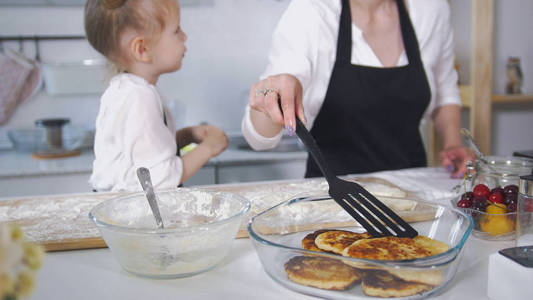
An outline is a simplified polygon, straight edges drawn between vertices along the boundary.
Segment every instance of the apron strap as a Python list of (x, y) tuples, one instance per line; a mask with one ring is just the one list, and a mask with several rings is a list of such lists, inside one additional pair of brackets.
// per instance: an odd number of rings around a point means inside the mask
[[(335, 64), (342, 65), (351, 64), (352, 38), (352, 24), (349, 0), (342, 0), (342, 6), (337, 44), (337, 55)], [(417, 38), (406, 8), (403, 0), (396, 0), (398, 9), (401, 29), (403, 41), (409, 64), (413, 66), (417, 66), (421, 64), (420, 52)]]
[(413, 66), (417, 66), (421, 65), (421, 62), (419, 46), (416, 34), (406, 8), (405, 4), (403, 0), (396, 0), (397, 4), (399, 15), (401, 30), (404, 43), (404, 47), (407, 55), (409, 65)]
[(349, 0), (342, 0), (342, 6), (339, 29), (338, 34), (337, 47), (337, 51), (335, 64), (340, 65), (345, 65), (351, 63), (352, 37), (352, 24), (351, 17)]

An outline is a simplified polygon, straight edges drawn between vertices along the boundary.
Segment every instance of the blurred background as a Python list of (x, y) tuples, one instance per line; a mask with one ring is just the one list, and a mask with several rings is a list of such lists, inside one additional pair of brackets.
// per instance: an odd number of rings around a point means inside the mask
[[(256, 81), (265, 68), (271, 35), (289, 0), (182, 0), (182, 27), (188, 36), (186, 56), (181, 70), (173, 74), (163, 76), (158, 83), (169, 102), (179, 128), (206, 122), (223, 128), (230, 136), (239, 137), (241, 120), (251, 84)], [(7, 131), (16, 128), (32, 128), (36, 119), (57, 118), (68, 118), (72, 124), (92, 132), (98, 109), (100, 96), (111, 73), (98, 53), (94, 51), (83, 37), (83, 0), (0, 0), (0, 39), (11, 38), (1, 42), (1, 49), (21, 52), (28, 60), (38, 60), (37, 65), (42, 72), (44, 84), (31, 96), (17, 104), (0, 128), (0, 158), (12, 155), (13, 146), (7, 136)], [(503, 101), (492, 106), (490, 155), (512, 155), (514, 151), (533, 149), (533, 68), (533, 35), (529, 32), (532, 27), (533, 1), (525, 0), (494, 1), (493, 59), (492, 64), (493, 76), (492, 93), (505, 95), (505, 85), (508, 80), (507, 65), (509, 57), (519, 57), (523, 81), (521, 89), (526, 101)], [(472, 0), (451, 0), (452, 21), (455, 34), (457, 66), (460, 84), (466, 86), (470, 85), (472, 52)], [(32, 168), (45, 170), (50, 167), (50, 162), (33, 162)], [(87, 158), (78, 172), (90, 172), (92, 158)], [(463, 126), (469, 128), (469, 107), (463, 108)], [(5, 172), (0, 179), (6, 183), (8, 178), (25, 175)], [(300, 170), (306, 157), (300, 157)], [(422, 128), (426, 137), (430, 130)], [(25, 36), (27, 40), (15, 40)], [(86, 146), (90, 149), (90, 137)], [(271, 176), (258, 179), (273, 179)]]

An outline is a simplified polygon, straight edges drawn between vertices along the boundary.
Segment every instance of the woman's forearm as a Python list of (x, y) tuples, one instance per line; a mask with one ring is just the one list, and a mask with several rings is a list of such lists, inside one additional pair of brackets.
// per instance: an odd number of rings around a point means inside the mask
[(460, 134), (461, 120), (461, 107), (457, 105), (445, 105), (438, 108), (435, 112), (433, 117), (437, 131), (440, 135), (442, 144), (444, 149), (449, 149), (454, 147), (458, 147), (462, 145)]
[(250, 116), (254, 129), (261, 135), (265, 137), (273, 137), (277, 135), (282, 130), (282, 126), (272, 122), (271, 118), (262, 112), (250, 108)]

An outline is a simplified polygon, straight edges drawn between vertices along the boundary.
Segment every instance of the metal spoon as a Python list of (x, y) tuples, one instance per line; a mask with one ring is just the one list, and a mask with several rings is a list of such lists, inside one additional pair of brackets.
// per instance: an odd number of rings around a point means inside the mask
[(149, 170), (147, 168), (141, 167), (137, 169), (137, 175), (142, 187), (144, 191), (155, 219), (156, 223), (158, 229), (163, 229), (164, 227), (163, 221), (160, 213), (156, 197), (154, 193)]
[(461, 128), (460, 132), (463, 137), (467, 140), (470, 146), (474, 151), (477, 157), (485, 164), (489, 165), (489, 163), (484, 156), (477, 145), (474, 141), (469, 130), (465, 128)]

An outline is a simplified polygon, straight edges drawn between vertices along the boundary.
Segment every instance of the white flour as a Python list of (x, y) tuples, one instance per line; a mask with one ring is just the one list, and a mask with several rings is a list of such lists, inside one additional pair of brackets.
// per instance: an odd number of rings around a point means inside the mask
[[(101, 237), (99, 231), (89, 218), (88, 214), (93, 207), (102, 201), (126, 194), (108, 193), (94, 193), (90, 194), (66, 195), (0, 201), (0, 222), (15, 222), (20, 225), (30, 241), (41, 243), (54, 242), (65, 240)], [(289, 199), (298, 194), (313, 192), (320, 192), (327, 193), (328, 186), (324, 179), (313, 179), (290, 183), (278, 183), (232, 186), (211, 187), (211, 189), (236, 193), (250, 200), (252, 205), (249, 215), (254, 215), (272, 206)], [(390, 196), (406, 195), (403, 191), (380, 183), (363, 183), (362, 185), (375, 195)], [(250, 218), (245, 218), (240, 229), (244, 228)]]

